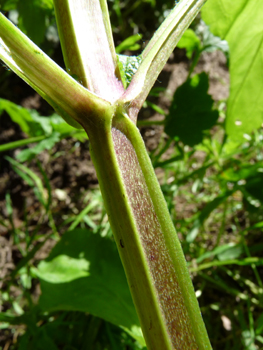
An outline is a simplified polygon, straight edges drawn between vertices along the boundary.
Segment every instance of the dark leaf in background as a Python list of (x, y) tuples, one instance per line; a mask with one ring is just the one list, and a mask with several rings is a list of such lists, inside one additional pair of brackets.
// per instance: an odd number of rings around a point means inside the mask
[(234, 160), (227, 169), (223, 171), (220, 175), (224, 180), (229, 181), (235, 182), (246, 179), (251, 178), (256, 176), (256, 177), (263, 172), (263, 163), (261, 162), (260, 162), (253, 164), (242, 163), (242, 161), (235, 160), (236, 165), (235, 163), (234, 165)]
[(218, 111), (212, 109), (213, 105), (213, 101), (210, 95), (207, 93), (209, 84), (208, 79), (208, 75), (205, 73), (201, 73), (188, 80), (176, 90), (170, 110), (166, 120), (165, 132), (172, 138), (178, 136), (183, 143), (190, 146), (193, 146), (201, 142), (203, 138), (203, 132), (211, 128), (216, 122), (218, 118)]
[(247, 179), (245, 186), (245, 190), (254, 198), (258, 200), (261, 204), (262, 207), (263, 203), (263, 174), (262, 172), (258, 172), (258, 174), (254, 176)]
[(17, 9), (19, 13), (18, 24), (19, 28), (35, 43), (39, 45), (44, 41), (47, 27), (47, 20), (53, 5), (51, 0), (37, 1), (39, 0), (19, 0)]

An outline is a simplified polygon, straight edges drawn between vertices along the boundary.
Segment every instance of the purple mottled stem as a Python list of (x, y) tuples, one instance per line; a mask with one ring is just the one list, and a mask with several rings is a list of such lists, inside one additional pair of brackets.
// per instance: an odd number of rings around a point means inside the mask
[[(140, 241), (142, 245), (155, 289), (158, 296), (158, 300), (161, 311), (165, 320), (165, 324), (169, 333), (174, 349), (196, 349), (198, 348), (192, 333), (188, 314), (184, 302), (182, 294), (171, 258), (169, 254), (163, 233), (156, 214), (154, 208), (136, 153), (131, 143), (124, 134), (113, 127), (112, 134), (114, 147), (127, 194), (134, 216), (139, 234)], [(149, 330), (152, 328), (151, 320), (149, 320)], [(126, 242), (124, 241), (124, 247)]]

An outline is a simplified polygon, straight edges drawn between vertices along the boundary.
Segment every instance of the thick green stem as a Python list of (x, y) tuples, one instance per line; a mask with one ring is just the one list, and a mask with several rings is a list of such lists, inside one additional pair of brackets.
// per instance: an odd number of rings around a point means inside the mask
[(157, 180), (142, 139), (138, 130), (129, 118), (121, 115), (117, 111), (112, 120), (110, 116), (98, 130), (95, 126), (85, 126), (88, 132), (91, 145), (92, 158), (95, 165), (109, 218), (138, 314), (148, 348), (152, 350), (179, 349), (207, 349), (211, 348), (206, 332), (178, 238), (176, 234)]

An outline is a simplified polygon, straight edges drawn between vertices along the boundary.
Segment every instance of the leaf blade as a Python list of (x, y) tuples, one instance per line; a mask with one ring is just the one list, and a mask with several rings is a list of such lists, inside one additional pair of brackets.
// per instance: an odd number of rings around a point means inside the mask
[(226, 132), (232, 140), (240, 142), (244, 140), (244, 134), (250, 134), (254, 130), (260, 127), (263, 121), (263, 106), (261, 102), (263, 98), (263, 75), (262, 70), (263, 58), (263, 24), (262, 20), (263, 12), (261, 1), (257, 0), (243, 0), (235, 2), (227, 0), (210, 0), (205, 6), (202, 11), (202, 16), (205, 21), (210, 27), (211, 31), (222, 38), (227, 40), (230, 48), (230, 75), (231, 79), (230, 94), (227, 105)]
[(62, 238), (53, 249), (47, 259), (41, 262), (35, 272), (41, 280), (41, 284), (42, 294), (40, 298), (40, 307), (44, 310), (76, 310), (93, 314), (102, 318), (114, 324), (128, 328), (132, 334), (133, 326), (140, 326), (120, 259), (114, 242), (83, 229), (75, 229), (65, 233)]

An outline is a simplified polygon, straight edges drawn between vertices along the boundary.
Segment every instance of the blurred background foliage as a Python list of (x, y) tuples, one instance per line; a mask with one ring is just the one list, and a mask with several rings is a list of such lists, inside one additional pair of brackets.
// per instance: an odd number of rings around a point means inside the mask
[[(236, 1), (226, 16), (220, 4), (226, 0), (210, 0), (202, 12), (183, 36), (144, 105), (138, 122), (185, 253), (206, 326), (214, 349), (263, 349), (263, 257), (262, 229), (263, 225), (263, 173), (262, 80), (255, 78), (262, 74), (261, 59), (262, 15), (258, 0)], [(71, 127), (3, 64), (0, 68), (0, 254), (0, 349), (66, 349), (145, 349), (145, 345), (98, 187), (95, 173), (90, 160), (88, 139), (84, 132)], [(148, 0), (108, 0), (117, 54), (138, 56), (174, 5), (174, 1)], [(59, 64), (63, 65), (52, 0), (0, 0), (0, 10)], [(121, 58), (126, 72), (132, 74), (139, 60)], [(229, 88), (228, 73), (232, 81)]]

